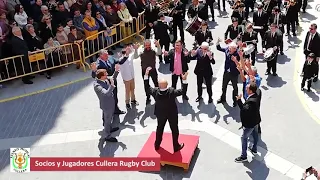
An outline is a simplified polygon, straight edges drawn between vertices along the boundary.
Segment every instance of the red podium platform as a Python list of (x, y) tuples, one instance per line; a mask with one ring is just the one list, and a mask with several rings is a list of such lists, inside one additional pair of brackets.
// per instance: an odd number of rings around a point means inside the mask
[(160, 162), (162, 166), (167, 165), (165, 164), (174, 166), (181, 167), (186, 171), (188, 171), (191, 160), (198, 145), (199, 141), (199, 136), (193, 135), (180, 134), (179, 137), (179, 141), (180, 143), (184, 143), (184, 148), (178, 152), (174, 153), (172, 142), (172, 137), (171, 133), (165, 133), (163, 134), (163, 138), (160, 149), (157, 152), (154, 148), (154, 144), (156, 136), (156, 132), (152, 132), (148, 139), (141, 150), (138, 156), (139, 157), (149, 157), (156, 158), (160, 157)]

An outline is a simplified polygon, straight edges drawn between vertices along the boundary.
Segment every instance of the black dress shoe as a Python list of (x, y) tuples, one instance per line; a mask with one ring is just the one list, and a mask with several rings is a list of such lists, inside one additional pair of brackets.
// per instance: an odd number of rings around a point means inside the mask
[(233, 102), (233, 107), (236, 107), (237, 106), (237, 102)]
[(272, 73), (269, 72), (265, 72), (265, 75), (270, 75)]
[(112, 128), (110, 132), (112, 133), (115, 132), (119, 130), (119, 127), (114, 127), (116, 128)]
[(277, 76), (277, 73), (273, 73), (273, 76)]
[(24, 82), (22, 83), (27, 84), (33, 84), (33, 81), (32, 81), (28, 79), (22, 81)]
[(318, 78), (314, 78), (313, 81), (313, 82), (317, 82), (318, 80)]
[(149, 105), (151, 102), (151, 100), (149, 99), (146, 100), (146, 105)]
[(281, 50), (280, 55), (284, 55), (284, 54)]
[(203, 98), (202, 97), (198, 97), (196, 100), (196, 102), (198, 102), (202, 100)]
[(227, 102), (226, 101), (222, 99), (219, 99), (217, 102), (218, 104), (223, 103)]
[(115, 112), (114, 114), (125, 114), (125, 111), (118, 110), (116, 111)]
[(110, 138), (105, 138), (105, 141), (112, 142), (118, 142), (118, 140), (116, 138), (112, 137)]
[(178, 152), (179, 151), (184, 147), (184, 143), (182, 143), (178, 145), (180, 146), (175, 148), (174, 147), (174, 152)]
[(213, 99), (211, 98), (209, 98), (208, 102), (209, 104), (213, 102)]

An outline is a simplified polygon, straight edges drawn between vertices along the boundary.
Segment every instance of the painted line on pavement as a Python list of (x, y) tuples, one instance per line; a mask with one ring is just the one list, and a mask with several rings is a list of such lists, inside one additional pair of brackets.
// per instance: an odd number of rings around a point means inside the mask
[(55, 86), (40, 90), (29, 93), (28, 93), (21, 95), (15, 96), (8, 98), (7, 98), (0, 100), (0, 103), (2, 103), (18, 99), (33, 95), (46, 92), (52, 90), (56, 89), (69, 85), (79, 82), (92, 78), (90, 77), (86, 77), (84, 78), (80, 78), (82, 79), (75, 80), (65, 83), (60, 84)]
[[(0, 140), (1, 147), (0, 150), (5, 150), (15, 146), (33, 148), (41, 146), (61, 144), (75, 142), (83, 142), (93, 140), (97, 140), (102, 137), (97, 133), (102, 130), (100, 128), (96, 130), (88, 130), (84, 131), (70, 132), (54, 134), (49, 134), (41, 136), (36, 136), (19, 138), (5, 139)], [(206, 115), (203, 115), (202, 122), (192, 122), (189, 120), (183, 120), (179, 121), (179, 130), (189, 130), (200, 131), (205, 132), (227, 144), (241, 152), (241, 137), (238, 135), (214, 123), (209, 120)], [(284, 175), (290, 178), (295, 179), (300, 179), (304, 169), (259, 146), (258, 149), (258, 156), (253, 157), (249, 151), (248, 154), (249, 157), (266, 164), (269, 167), (278, 171)], [(136, 127), (135, 126), (135, 130), (128, 128), (121, 130), (119, 137), (131, 137), (136, 135), (140, 135), (149, 134), (156, 129), (156, 123), (153, 123), (144, 128), (140, 126)], [(165, 131), (170, 131), (168, 124), (165, 128)], [(234, 157), (230, 157), (229, 161), (233, 161)]]

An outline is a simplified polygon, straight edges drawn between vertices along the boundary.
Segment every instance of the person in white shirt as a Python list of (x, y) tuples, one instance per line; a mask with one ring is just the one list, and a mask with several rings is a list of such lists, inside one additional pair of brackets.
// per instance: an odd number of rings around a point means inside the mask
[(119, 64), (120, 64), (121, 75), (123, 79), (123, 81), (125, 85), (125, 101), (127, 109), (131, 109), (130, 100), (132, 105), (138, 105), (138, 102), (136, 101), (135, 94), (135, 86), (134, 75), (135, 77), (133, 61), (134, 60), (131, 48), (132, 47), (128, 46), (122, 50), (122, 54), (123, 56), (124, 57), (120, 58)]
[(15, 11), (14, 20), (15, 20), (20, 28), (22, 28), (26, 26), (27, 25), (27, 21), (28, 17), (22, 5), (18, 4), (17, 6), (16, 4)]

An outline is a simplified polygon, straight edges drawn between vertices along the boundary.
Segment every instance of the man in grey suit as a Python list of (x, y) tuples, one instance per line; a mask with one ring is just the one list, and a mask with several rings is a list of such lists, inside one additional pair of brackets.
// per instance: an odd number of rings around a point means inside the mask
[(112, 125), (113, 118), (115, 109), (115, 102), (114, 95), (113, 91), (116, 87), (114, 83), (114, 79), (116, 79), (119, 72), (118, 67), (117, 69), (113, 74), (113, 78), (108, 79), (108, 74), (106, 69), (98, 69), (96, 72), (96, 78), (93, 84), (94, 85), (94, 89), (98, 97), (100, 104), (100, 108), (101, 108), (103, 112), (104, 122), (104, 126), (105, 140), (109, 142), (118, 142), (117, 139), (111, 136), (111, 133), (116, 131), (120, 129), (118, 127), (114, 128), (111, 127)]

